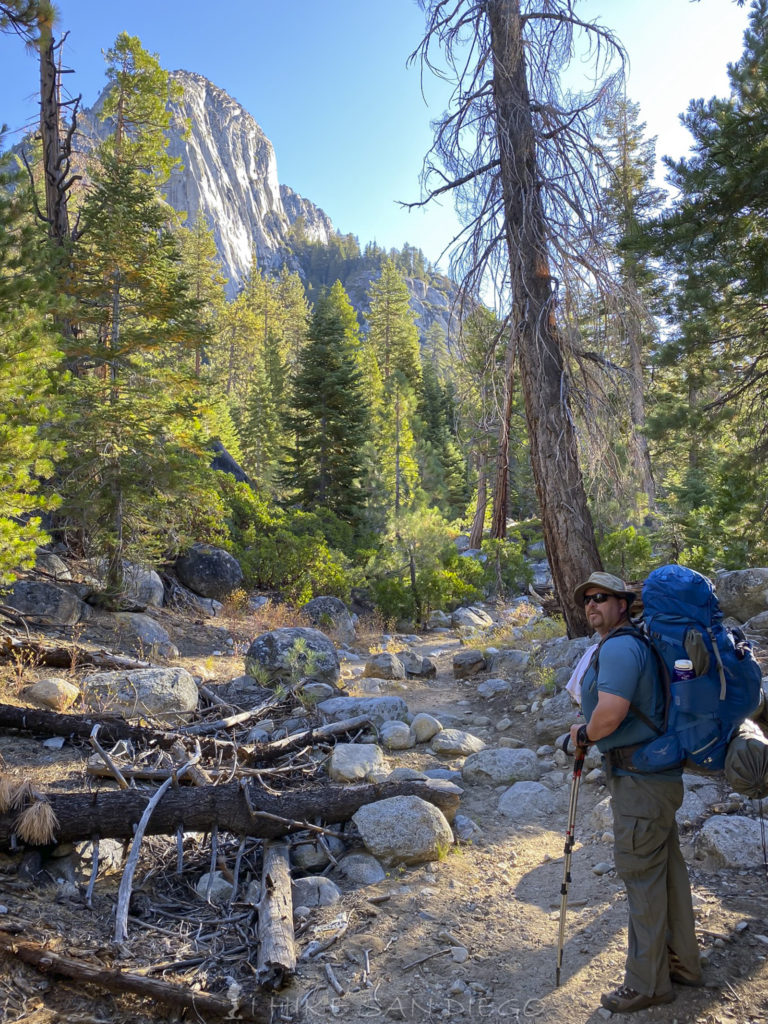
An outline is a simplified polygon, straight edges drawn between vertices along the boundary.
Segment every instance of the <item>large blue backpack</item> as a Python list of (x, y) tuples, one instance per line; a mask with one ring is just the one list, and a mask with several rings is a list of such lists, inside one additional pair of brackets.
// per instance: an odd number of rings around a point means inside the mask
[[(728, 745), (740, 725), (760, 705), (761, 671), (743, 634), (739, 629), (729, 630), (722, 625), (723, 615), (710, 580), (689, 568), (671, 563), (650, 573), (642, 588), (644, 630), (659, 658), (667, 699), (666, 722), (661, 734), (634, 752), (631, 763), (640, 771), (653, 772), (681, 765), (696, 771), (713, 772), (723, 769)], [(696, 678), (674, 681), (674, 662), (679, 659), (691, 659)]]

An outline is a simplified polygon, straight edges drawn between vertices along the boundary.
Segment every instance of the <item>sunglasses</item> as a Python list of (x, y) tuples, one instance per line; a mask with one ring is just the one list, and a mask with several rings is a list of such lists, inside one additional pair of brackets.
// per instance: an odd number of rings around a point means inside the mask
[(596, 594), (585, 595), (583, 599), (584, 608), (591, 602), (598, 604), (604, 603), (616, 595), (605, 593), (594, 593)]

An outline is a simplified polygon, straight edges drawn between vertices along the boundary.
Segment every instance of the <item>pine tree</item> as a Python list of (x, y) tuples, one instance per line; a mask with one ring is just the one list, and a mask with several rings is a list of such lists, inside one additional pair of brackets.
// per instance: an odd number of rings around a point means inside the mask
[(190, 356), (200, 343), (200, 310), (181, 271), (178, 247), (159, 188), (169, 169), (161, 125), (167, 123), (163, 97), (168, 95), (168, 76), (136, 40), (123, 34), (109, 56), (110, 88), (103, 115), (113, 118), (115, 133), (107, 138), (99, 153), (100, 162), (81, 207), (85, 231), (72, 257), (72, 292), (76, 300), (77, 336), (69, 343), (68, 358), (78, 369), (67, 392), (68, 458), (62, 491), (68, 522), (80, 526), (84, 540), (107, 553), (107, 591), (117, 594), (121, 589), (124, 556), (144, 557), (165, 543), (164, 528), (171, 509), (179, 519), (184, 499), (193, 496), (202, 440), (198, 428), (198, 401)]
[(292, 410), (286, 420), (294, 440), (287, 454), (289, 462), (286, 477), (305, 508), (325, 507), (347, 522), (360, 523), (365, 504), (365, 494), (361, 485), (361, 452), (369, 431), (368, 409), (364, 405), (359, 364), (359, 341), (356, 315), (339, 281), (316, 304), (310, 325), (308, 342), (300, 353), (297, 368), (292, 380)]
[[(668, 332), (659, 356), (662, 388), (649, 428), (668, 467), (673, 498), (671, 515), (693, 524), (682, 540), (686, 550), (709, 548), (711, 558), (730, 565), (751, 542), (753, 559), (768, 548), (765, 508), (765, 456), (768, 452), (768, 378), (763, 369), (768, 353), (763, 315), (768, 297), (768, 200), (768, 158), (764, 143), (768, 111), (768, 0), (753, 0), (741, 59), (729, 67), (730, 96), (692, 101), (682, 120), (693, 137), (692, 156), (678, 161), (666, 159), (670, 182), (678, 192), (671, 210), (647, 231), (649, 251), (664, 263), (665, 276), (676, 283), (669, 293), (667, 314), (675, 328)], [(744, 504), (745, 487), (753, 497)]]
[(227, 280), (222, 271), (213, 231), (204, 217), (197, 217), (191, 227), (179, 227), (177, 233), (181, 264), (187, 278), (189, 290), (197, 305), (199, 317), (198, 323), (200, 342), (195, 348), (195, 376), (200, 377), (203, 360), (210, 361), (205, 342), (210, 343), (220, 329), (225, 305), (225, 288)]
[(0, 169), (0, 583), (5, 584), (15, 579), (15, 571), (34, 563), (35, 548), (48, 539), (41, 527), (40, 513), (57, 506), (56, 495), (47, 494), (40, 484), (52, 474), (54, 460), (62, 456), (62, 450), (43, 429), (56, 416), (49, 373), (57, 363), (56, 337), (50, 327), (50, 312), (54, 302), (52, 281), (45, 267), (45, 243), (39, 236), (26, 213), (25, 193), (21, 182), (2, 165)]
[(374, 348), (385, 382), (394, 372), (399, 372), (410, 387), (415, 389), (421, 379), (421, 364), (418, 331), (411, 308), (408, 288), (391, 258), (384, 265), (379, 279), (372, 282), (370, 289), (370, 307), (367, 317), (370, 341)]

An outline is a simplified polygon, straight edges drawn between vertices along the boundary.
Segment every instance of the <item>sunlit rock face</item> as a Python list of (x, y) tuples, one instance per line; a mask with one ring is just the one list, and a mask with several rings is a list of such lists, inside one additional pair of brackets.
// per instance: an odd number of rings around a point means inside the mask
[(305, 238), (326, 243), (334, 232), (330, 219), (312, 203), (279, 183), (274, 149), (255, 119), (235, 100), (202, 76), (185, 71), (175, 71), (171, 77), (183, 88), (182, 98), (174, 107), (173, 125), (170, 132), (169, 152), (180, 159), (182, 168), (173, 172), (167, 190), (168, 201), (175, 209), (186, 212), (188, 225), (202, 214), (213, 229), (224, 272), (229, 279), (229, 293), (236, 292), (250, 271), (254, 252), (262, 268), (277, 267), (283, 262), (285, 244), (292, 224), (301, 216)]

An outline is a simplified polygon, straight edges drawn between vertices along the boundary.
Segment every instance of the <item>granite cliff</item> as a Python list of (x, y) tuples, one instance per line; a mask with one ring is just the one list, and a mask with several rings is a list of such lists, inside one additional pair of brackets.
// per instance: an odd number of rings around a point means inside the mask
[[(262, 269), (275, 270), (285, 264), (305, 276), (301, 261), (292, 250), (292, 227), (301, 218), (302, 240), (326, 246), (337, 233), (328, 215), (314, 203), (279, 181), (275, 150), (256, 120), (234, 98), (199, 74), (179, 69), (170, 76), (182, 87), (181, 99), (174, 104), (168, 151), (180, 160), (180, 167), (173, 172), (167, 186), (167, 200), (177, 210), (186, 214), (187, 225), (204, 216), (213, 230), (230, 298), (236, 295), (250, 272), (254, 255)], [(439, 324), (448, 338), (452, 336), (450, 308), (455, 287), (449, 279), (433, 273), (428, 281), (406, 277), (413, 310), (423, 337), (433, 323)], [(371, 270), (362, 259), (343, 282), (357, 311), (365, 311)], [(80, 122), (83, 149), (88, 149), (88, 141), (110, 130), (96, 117), (102, 100), (101, 96), (92, 109), (83, 111)]]

